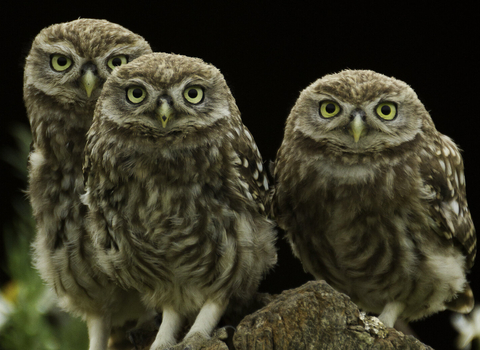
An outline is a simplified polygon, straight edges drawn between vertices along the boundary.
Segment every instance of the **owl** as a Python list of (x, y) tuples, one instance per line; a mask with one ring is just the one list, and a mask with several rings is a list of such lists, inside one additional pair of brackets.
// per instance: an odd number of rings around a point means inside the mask
[(33, 245), (35, 265), (42, 277), (55, 291), (63, 308), (87, 321), (90, 340), (89, 350), (101, 350), (106, 348), (111, 326), (122, 324), (125, 320), (136, 317), (145, 311), (137, 291), (125, 291), (115, 286), (97, 267), (92, 243), (85, 229), (86, 208), (79, 199), (84, 190), (82, 168), (86, 134), (92, 122), (94, 107), (106, 79), (116, 68), (143, 54), (151, 52), (149, 45), (144, 39), (119, 25), (104, 20), (80, 19), (71, 22), (52, 25), (42, 30), (35, 38), (25, 64), (24, 77), (24, 100), (33, 136), (32, 148), (29, 158), (29, 186), (28, 193), (36, 223), (37, 234)]
[(473, 308), (474, 298), (466, 278), (466, 271), (472, 267), (476, 252), (476, 235), (466, 200), (465, 181), (462, 158), (454, 141), (436, 130), (431, 118), (413, 90), (403, 82), (369, 70), (347, 70), (320, 78), (302, 91), (286, 122), (285, 134), (275, 162), (275, 186), (272, 208), (280, 227), (284, 229), (295, 255), (301, 260), (305, 270), (315, 277), (326, 281), (339, 291), (348, 295), (364, 310), (379, 314), (384, 324), (392, 328), (396, 319), (415, 320), (445, 309), (466, 313)]
[(231, 301), (236, 305), (248, 302), (256, 291), (261, 278), (276, 263), (275, 224), (266, 215), (268, 183), (262, 158), (251, 134), (243, 124), (234, 99), (220, 71), (199, 59), (173, 54), (155, 53), (143, 56), (115, 70), (105, 85), (97, 105), (92, 126), (88, 132), (84, 168), (86, 183), (84, 201), (89, 207), (89, 229), (103, 271), (124, 288), (135, 288), (140, 292), (146, 305), (162, 312), (162, 322), (151, 350), (165, 349), (177, 343), (184, 324), (193, 323), (181, 344), (191, 346), (194, 340), (207, 339)]

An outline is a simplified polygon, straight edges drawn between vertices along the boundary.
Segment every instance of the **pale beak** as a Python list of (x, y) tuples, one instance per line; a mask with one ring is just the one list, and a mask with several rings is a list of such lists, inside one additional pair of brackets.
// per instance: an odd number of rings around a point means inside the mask
[(156, 113), (159, 119), (161, 120), (163, 128), (165, 128), (167, 124), (173, 117), (175, 113), (174, 109), (171, 106), (168, 102), (164, 101), (156, 110)]
[(350, 127), (349, 131), (352, 136), (353, 136), (355, 143), (357, 143), (362, 135), (366, 129), (365, 122), (364, 122), (361, 114), (357, 112), (354, 116), (354, 118), (350, 123)]
[(80, 79), (80, 81), (86, 92), (88, 97), (90, 97), (95, 88), (99, 85), (99, 79), (90, 69), (85, 71), (85, 72)]

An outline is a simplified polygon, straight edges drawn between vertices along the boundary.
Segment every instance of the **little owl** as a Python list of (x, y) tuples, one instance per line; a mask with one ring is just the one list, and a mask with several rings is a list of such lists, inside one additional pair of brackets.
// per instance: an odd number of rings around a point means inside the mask
[(437, 131), (428, 113), (413, 90), (404, 82), (367, 70), (346, 70), (336, 74), (328, 75), (310, 85), (300, 95), (287, 120), (284, 139), (278, 152), (274, 170), (276, 184), (272, 207), (280, 227), (284, 229), (296, 256), (301, 260), (306, 271), (350, 296), (361, 308), (377, 314), (387, 326), (392, 327), (398, 317), (410, 321), (446, 309), (466, 313), (472, 309), (474, 301), (472, 292), (466, 280), (466, 271), (472, 267), (476, 252), (476, 236), (467, 203), (462, 157), (454, 141)]
[(84, 201), (89, 207), (89, 231), (96, 246), (100, 266), (112, 279), (125, 288), (134, 288), (141, 292), (146, 304), (163, 313), (163, 320), (151, 350), (164, 349), (175, 344), (185, 321), (193, 322), (181, 345), (192, 346), (194, 340), (208, 338), (231, 300), (237, 305), (248, 302), (256, 291), (261, 278), (276, 262), (274, 225), (265, 215), (269, 187), (261, 156), (251, 134), (243, 124), (234, 99), (220, 71), (199, 59), (170, 54), (155, 53), (143, 56), (115, 70), (105, 85), (96, 108), (93, 124), (87, 135), (85, 168), (86, 190)]
[(104, 20), (80, 19), (71, 22), (52, 25), (42, 30), (35, 38), (26, 61), (24, 73), (24, 98), (33, 137), (32, 149), (29, 158), (29, 195), (37, 228), (36, 238), (33, 246), (35, 264), (42, 277), (55, 291), (62, 307), (86, 320), (90, 339), (89, 350), (106, 350), (111, 326), (120, 325), (129, 320), (145, 313), (137, 291), (125, 291), (117, 287), (97, 268), (92, 243), (85, 229), (86, 208), (79, 199), (84, 190), (82, 166), (86, 135), (92, 121), (94, 108), (104, 82), (114, 69), (141, 55), (152, 51), (143, 38), (120, 26)]

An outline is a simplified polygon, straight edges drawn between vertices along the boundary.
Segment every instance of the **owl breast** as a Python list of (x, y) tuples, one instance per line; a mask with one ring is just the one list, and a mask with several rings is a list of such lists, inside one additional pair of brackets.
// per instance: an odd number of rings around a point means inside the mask
[[(282, 173), (281, 185), (291, 189), (287, 194), (278, 188), (277, 200), (282, 214), (280, 223), (286, 230), (295, 254), (301, 259), (304, 267), (318, 279), (324, 279), (338, 290), (347, 294), (361, 307), (372, 312), (380, 313), (387, 302), (394, 300), (404, 301), (408, 304), (403, 316), (407, 319), (415, 319), (426, 310), (443, 302), (445, 297), (436, 292), (436, 288), (453, 291), (461, 289), (464, 282), (463, 274), (464, 260), (460, 253), (436, 234), (432, 229), (435, 224), (429, 217), (429, 197), (423, 189), (424, 184), (419, 173), (418, 156), (403, 156), (402, 162), (392, 159), (383, 163), (378, 159), (362, 160), (358, 158), (333, 159), (321, 157), (290, 167), (291, 173)], [(448, 269), (438, 266), (442, 256), (446, 257), (452, 268)]]
[[(86, 291), (82, 286), (92, 283), (93, 272), (87, 275), (85, 271), (91, 271), (89, 251), (90, 247), (86, 239), (86, 234), (82, 219), (86, 208), (80, 203), (79, 195), (83, 193), (82, 160), (86, 128), (82, 123), (86, 118), (84, 114), (71, 113), (67, 118), (63, 118), (62, 122), (54, 121), (32, 122), (32, 130), (36, 137), (29, 159), (29, 171), (30, 175), (29, 194), (39, 233), (36, 237), (36, 243), (35, 259), (43, 278), (53, 285), (58, 293), (63, 296), (67, 289), (69, 293), (85, 297)], [(62, 113), (63, 109), (51, 107), (51, 115), (56, 117)], [(85, 245), (83, 251), (77, 247), (72, 247), (71, 242), (80, 242)], [(70, 118), (79, 120), (75, 123), (70, 123)]]
[[(99, 186), (89, 190), (101, 207), (92, 211), (97, 228), (93, 230), (102, 266), (108, 268), (105, 272), (127, 287), (143, 286), (145, 297), (155, 305), (177, 304), (193, 311), (201, 307), (206, 297), (221, 291), (231, 293), (236, 283), (243, 283), (249, 289), (250, 278), (240, 270), (244, 253), (253, 251), (256, 244), (253, 234), (259, 230), (271, 230), (271, 222), (251, 209), (242, 193), (242, 185), (233, 181), (239, 178), (233, 162), (234, 153), (229, 144), (218, 141), (209, 142), (210, 146), (174, 148), (141, 141), (135, 148), (141, 151), (135, 154), (125, 153), (126, 146), (110, 149), (113, 145), (99, 146), (99, 154), (106, 150), (118, 155), (101, 169), (91, 168)], [(189, 144), (184, 138), (183, 143)]]

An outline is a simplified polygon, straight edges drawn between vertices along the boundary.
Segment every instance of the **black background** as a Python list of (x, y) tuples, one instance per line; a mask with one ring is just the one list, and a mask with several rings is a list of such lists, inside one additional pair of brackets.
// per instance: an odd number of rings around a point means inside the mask
[[(266, 1), (237, 5), (232, 2), (218, 3), (195, 1), (169, 3), (161, 1), (146, 3), (137, 1), (123, 2), (17, 2), (2, 11), (2, 66), (0, 139), (2, 148), (15, 144), (8, 130), (16, 122), (28, 124), (22, 99), (23, 62), (33, 39), (41, 29), (51, 24), (82, 18), (102, 18), (120, 24), (145, 37), (156, 51), (170, 52), (199, 57), (217, 66), (226, 77), (242, 113), (243, 120), (253, 134), (265, 160), (273, 160), (282, 139), (284, 123), (301, 90), (321, 76), (347, 68), (370, 69), (403, 80), (413, 87), (431, 114), (438, 130), (453, 138), (463, 148), (469, 203), (474, 222), (480, 222), (480, 206), (477, 200), (480, 186), (476, 181), (479, 113), (476, 83), (479, 77), (478, 51), (479, 39), (478, 11), (476, 5), (465, 6), (460, 2), (423, 2), (413, 6), (384, 2), (381, 6), (362, 2), (310, 3), (280, 3)], [(276, 292), (301, 285), (312, 277), (303, 273), (300, 263), (292, 258), (289, 247), (279, 238), (279, 264), (261, 286), (262, 291)], [(436, 349), (452, 349), (455, 334), (449, 323), (450, 312), (444, 312), (412, 325), (421, 340)], [(0, 161), (2, 182), (0, 196), (2, 202), (1, 227), (12, 218), (14, 213), (11, 203), (12, 196), (18, 195), (25, 185), (11, 174), (11, 168), (5, 163)], [(469, 276), (475, 295), (480, 299), (479, 269), (476, 265)], [(9, 278), (2, 270), (0, 282)], [(0, 245), (3, 266), (4, 246)]]

